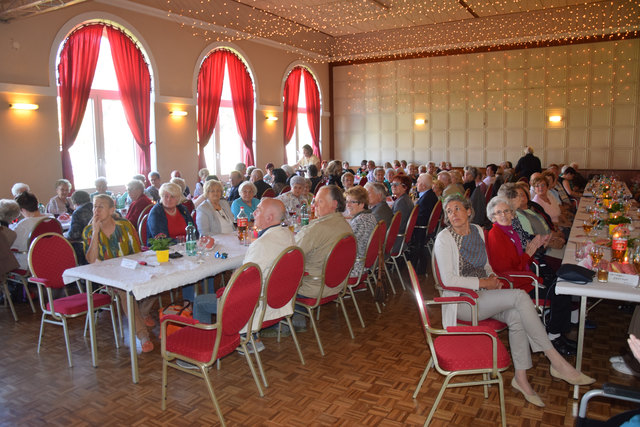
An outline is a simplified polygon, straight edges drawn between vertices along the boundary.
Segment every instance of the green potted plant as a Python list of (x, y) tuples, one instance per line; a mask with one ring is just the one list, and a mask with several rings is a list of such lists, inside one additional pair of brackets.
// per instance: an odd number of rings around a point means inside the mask
[(149, 248), (156, 252), (157, 261), (161, 263), (163, 262), (167, 262), (169, 258), (169, 246), (172, 244), (173, 240), (165, 235), (161, 233), (152, 238), (149, 239)]

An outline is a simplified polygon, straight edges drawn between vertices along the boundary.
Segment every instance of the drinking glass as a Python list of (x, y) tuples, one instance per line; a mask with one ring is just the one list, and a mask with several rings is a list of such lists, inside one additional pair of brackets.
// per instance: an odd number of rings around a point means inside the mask
[(591, 258), (594, 269), (597, 269), (597, 266), (604, 256), (604, 251), (602, 247), (597, 245), (593, 245), (590, 250), (589, 255)]

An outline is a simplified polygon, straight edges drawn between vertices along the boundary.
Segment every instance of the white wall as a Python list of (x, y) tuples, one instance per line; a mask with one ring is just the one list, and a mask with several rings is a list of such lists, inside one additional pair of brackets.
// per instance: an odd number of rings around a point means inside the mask
[[(544, 164), (578, 162), (582, 168), (640, 169), (640, 39), (579, 45), (425, 58), (333, 67), (333, 76), (335, 157), (357, 164), (364, 158), (378, 162), (399, 159), (426, 161), (450, 161), (454, 166), (479, 165), (506, 160), (517, 161), (526, 145), (532, 146)], [(562, 128), (549, 129), (546, 114), (558, 108), (566, 118)], [(415, 125), (414, 120), (419, 117), (427, 118), (426, 126)]]

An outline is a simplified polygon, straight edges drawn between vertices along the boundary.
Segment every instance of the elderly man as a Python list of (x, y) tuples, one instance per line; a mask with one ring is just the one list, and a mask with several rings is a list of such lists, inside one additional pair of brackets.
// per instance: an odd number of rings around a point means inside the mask
[[(178, 170), (173, 170), (171, 173), (171, 179), (176, 178), (182, 178), (181, 172)], [(185, 188), (183, 192), (183, 195), (186, 197), (190, 195), (191, 193), (189, 187), (186, 183), (186, 180), (185, 182)]]
[(236, 199), (240, 197), (239, 190), (239, 186), (244, 180), (244, 176), (241, 172), (237, 170), (233, 170), (230, 174), (230, 182), (231, 188), (228, 195), (227, 200), (230, 204)]
[[(263, 280), (263, 286), (277, 258), (283, 250), (296, 244), (293, 233), (286, 227), (280, 226), (285, 214), (285, 207), (281, 201), (271, 198), (264, 198), (254, 212), (255, 225), (260, 231), (257, 239), (249, 246), (242, 263), (254, 262), (261, 268)], [(193, 317), (201, 323), (211, 323), (211, 315), (217, 312), (217, 297), (215, 293), (199, 295), (195, 298)], [(267, 307), (265, 313), (264, 320), (276, 319), (293, 313), (289, 304), (278, 310)], [(260, 341), (256, 341), (256, 347), (258, 351), (264, 350), (264, 344)], [(255, 352), (249, 342), (248, 349), (250, 353)]]
[[(317, 297), (321, 284), (319, 279), (322, 275), (325, 262), (334, 244), (338, 241), (338, 237), (346, 233), (352, 233), (352, 229), (341, 213), (345, 211), (346, 204), (342, 190), (334, 185), (327, 185), (319, 189), (315, 197), (316, 215), (318, 219), (303, 227), (295, 236), (296, 244), (303, 250), (305, 257), (305, 271), (310, 274), (304, 276), (298, 293), (306, 297), (312, 298)], [(321, 296), (326, 297), (338, 293), (341, 288), (325, 288)]]
[(272, 187), (264, 181), (264, 173), (260, 168), (255, 168), (251, 173), (250, 177), (250, 181), (254, 184), (257, 190), (255, 198), (261, 199), (263, 192)]
[(162, 183), (161, 180), (160, 175), (157, 171), (153, 171), (148, 174), (148, 178), (151, 185), (145, 189), (145, 194), (156, 203), (160, 201), (159, 189)]
[(130, 199), (132, 201), (126, 215), (126, 219), (129, 220), (136, 229), (138, 225), (142, 211), (148, 206), (152, 204), (152, 202), (144, 193), (144, 185), (141, 181), (134, 179), (127, 184), (127, 192)]
[(418, 274), (425, 274), (427, 263), (425, 246), (428, 223), (432, 211), (438, 201), (438, 197), (432, 189), (433, 177), (427, 173), (423, 173), (418, 177), (416, 185), (419, 197), (416, 203), (419, 207), (415, 230), (411, 242), (411, 253), (410, 257)]
[(539, 158), (534, 155), (534, 151), (532, 147), (528, 146), (524, 149), (524, 156), (519, 159), (517, 163), (515, 168), (515, 172), (521, 177), (525, 177), (530, 180), (532, 173), (541, 172), (541, 163)]
[(296, 212), (299, 210), (303, 203), (307, 203), (307, 201), (303, 194), (305, 189), (306, 184), (306, 180), (302, 177), (297, 175), (291, 176), (291, 191), (280, 195), (276, 198), (281, 201), (282, 201), (288, 213), (289, 212)]
[(427, 165), (427, 173), (428, 173), (432, 176), (433, 180), (436, 180), (437, 178), (438, 169), (435, 163), (436, 162), (430, 161)]
[(463, 185), (465, 192), (470, 189), (469, 194), (471, 195), (474, 191), (476, 187), (476, 178), (478, 174), (478, 169), (472, 166), (468, 166), (464, 168)]
[(368, 192), (368, 204), (377, 221), (383, 220), (388, 228), (391, 222), (393, 216), (393, 212), (386, 202), (386, 185), (375, 182), (367, 182), (364, 187)]
[(443, 171), (438, 174), (438, 180), (442, 181), (446, 185), (442, 195), (443, 199), (453, 194), (458, 194), (462, 196), (464, 192), (462, 185), (454, 181), (454, 177), (453, 175), (454, 171)]

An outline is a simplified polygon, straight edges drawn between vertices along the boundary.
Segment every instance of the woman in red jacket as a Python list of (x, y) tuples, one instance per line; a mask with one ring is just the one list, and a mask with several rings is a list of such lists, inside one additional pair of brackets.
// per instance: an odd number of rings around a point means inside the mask
[[(514, 227), (514, 223), (518, 221), (514, 214), (514, 210), (507, 199), (500, 197), (494, 197), (487, 206), (487, 216), (494, 224), (487, 236), (486, 244), (489, 261), (492, 268), (498, 275), (518, 274), (526, 274), (536, 277), (530, 269), (534, 253), (549, 240), (549, 235), (545, 236), (537, 235), (523, 247), (522, 241), (516, 229), (522, 227)], [(570, 329), (570, 320), (571, 308), (570, 297), (563, 295), (556, 295), (554, 289), (556, 278), (552, 271), (548, 271), (547, 274), (542, 275), (545, 279), (537, 278), (539, 284), (539, 298), (551, 300), (551, 315), (547, 325), (547, 330), (549, 338), (558, 352), (564, 355), (575, 354), (576, 342), (568, 339), (561, 335)], [(520, 288), (535, 298), (535, 290), (530, 278), (522, 277), (514, 277), (512, 281), (515, 288)]]

